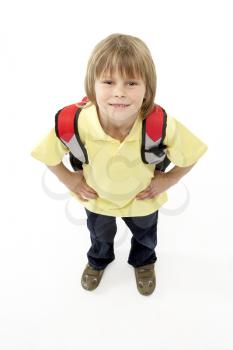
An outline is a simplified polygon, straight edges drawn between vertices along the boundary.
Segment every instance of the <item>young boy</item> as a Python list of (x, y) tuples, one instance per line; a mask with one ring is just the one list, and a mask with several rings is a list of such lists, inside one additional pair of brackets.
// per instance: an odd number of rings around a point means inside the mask
[(141, 155), (142, 133), (142, 123), (155, 108), (156, 74), (154, 63), (149, 50), (143, 41), (133, 36), (120, 34), (114, 34), (109, 36), (96, 45), (88, 62), (85, 83), (87, 100), (79, 106), (81, 111), (78, 120), (78, 128), (80, 139), (87, 153), (88, 162), (77, 161), (78, 167), (74, 172), (67, 169), (62, 162), (64, 155), (70, 151), (70, 147), (59, 139), (57, 127), (52, 129), (48, 135), (32, 152), (32, 156), (43, 162), (76, 197), (79, 202), (84, 206), (87, 214), (87, 226), (90, 232), (91, 246), (87, 254), (88, 262), (82, 274), (81, 283), (85, 290), (93, 290), (98, 286), (106, 266), (114, 260), (114, 237), (117, 231), (116, 222), (116, 217), (121, 217), (132, 232), (131, 248), (127, 262), (134, 267), (137, 289), (143, 295), (149, 295), (153, 293), (156, 283), (154, 264), (157, 259), (156, 255), (158, 210), (167, 200), (167, 195), (165, 191), (175, 184), (188, 172), (207, 149), (206, 145), (189, 130), (177, 120), (167, 115), (163, 144), (166, 150), (166, 156), (175, 166), (168, 172), (159, 171), (155, 162), (143, 162)]

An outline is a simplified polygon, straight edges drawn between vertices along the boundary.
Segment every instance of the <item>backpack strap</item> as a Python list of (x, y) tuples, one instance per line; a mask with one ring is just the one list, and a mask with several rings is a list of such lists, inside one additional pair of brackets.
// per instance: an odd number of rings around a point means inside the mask
[[(84, 98), (80, 103), (70, 105), (65, 107), (57, 112), (55, 118), (55, 131), (57, 136), (69, 149), (71, 153), (74, 157), (82, 163), (88, 163), (88, 157), (87, 152), (80, 138), (78, 130), (78, 118), (82, 108), (79, 108), (79, 105), (84, 105), (88, 102), (88, 98)], [(81, 168), (83, 167), (78, 167)]]
[[(166, 157), (166, 146), (162, 144), (165, 137), (167, 122), (167, 115), (165, 110), (157, 104), (153, 110), (142, 123), (142, 134), (141, 157), (143, 162), (147, 164), (150, 163), (155, 164), (157, 170), (165, 171), (166, 167), (170, 164), (170, 160)], [(84, 105), (88, 102), (88, 98), (84, 97), (80, 103), (68, 106), (58, 111), (55, 117), (55, 130), (57, 137), (70, 149), (70, 161), (72, 166), (75, 171), (81, 169), (82, 169), (82, 163), (88, 164), (88, 157), (87, 152), (80, 138), (78, 128), (78, 118), (81, 111), (80, 105)]]
[(143, 162), (147, 164), (149, 163), (156, 164), (156, 169), (162, 170), (163, 172), (170, 162), (166, 156), (166, 146), (162, 144), (165, 137), (167, 122), (167, 115), (165, 110), (159, 105), (155, 105), (153, 111), (143, 120), (142, 129), (142, 136), (141, 155)]

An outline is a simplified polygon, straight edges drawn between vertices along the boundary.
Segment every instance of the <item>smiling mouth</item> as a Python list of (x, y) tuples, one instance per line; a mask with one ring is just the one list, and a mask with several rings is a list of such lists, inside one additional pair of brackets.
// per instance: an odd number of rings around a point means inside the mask
[(131, 105), (127, 104), (111, 104), (109, 105), (117, 108), (125, 108)]

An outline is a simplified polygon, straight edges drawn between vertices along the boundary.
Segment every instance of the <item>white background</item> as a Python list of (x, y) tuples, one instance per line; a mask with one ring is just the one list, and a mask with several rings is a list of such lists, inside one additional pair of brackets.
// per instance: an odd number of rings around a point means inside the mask
[[(233, 79), (232, 20), (231, 1), (167, 1), (76, 1), (43, 1), (1, 1), (0, 12), (1, 62), (0, 66), (1, 130), (1, 181), (0, 292), (0, 348), (6, 350), (37, 350), (110, 349), (128, 348), (137, 350), (147, 348), (162, 350), (229, 350), (233, 348), (233, 318), (232, 195), (232, 83)], [(94, 292), (87, 292), (80, 286), (80, 278), (86, 262), (86, 254), (90, 244), (84, 209), (68, 197), (65, 189), (51, 174), (45, 173), (45, 166), (31, 157), (29, 153), (53, 125), (55, 113), (63, 106), (76, 102), (84, 95), (83, 82), (87, 60), (94, 45), (108, 35), (117, 32), (139, 36), (150, 47), (157, 68), (158, 86), (156, 101), (188, 127), (209, 145), (208, 151), (181, 183), (169, 191), (170, 198), (159, 218), (156, 272), (157, 286), (155, 293), (149, 297), (143, 297), (137, 292), (133, 269), (127, 262), (131, 236), (122, 220), (118, 217), (118, 234), (116, 238), (116, 259), (106, 270), (100, 285)], [(185, 186), (189, 191), (190, 201), (185, 210), (176, 215), (167, 214), (166, 209), (177, 209), (185, 196)], [(63, 195), (62, 199), (53, 199), (42, 187), (43, 174), (50, 191)]]

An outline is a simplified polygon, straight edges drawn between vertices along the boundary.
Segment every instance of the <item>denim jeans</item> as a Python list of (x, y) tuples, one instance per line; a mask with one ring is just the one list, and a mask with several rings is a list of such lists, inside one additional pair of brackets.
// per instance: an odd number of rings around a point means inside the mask
[[(87, 226), (90, 232), (91, 246), (87, 254), (89, 265), (98, 270), (103, 269), (111, 262), (115, 259), (114, 248), (114, 238), (117, 232), (116, 217), (103, 215), (91, 212), (85, 208), (87, 215)], [(149, 215), (137, 217), (122, 217), (122, 218), (132, 233), (131, 244), (131, 248), (129, 253), (128, 262), (132, 266), (137, 267), (153, 263), (157, 260), (155, 249), (157, 242), (157, 231), (158, 211), (156, 211)]]

